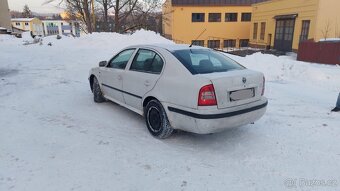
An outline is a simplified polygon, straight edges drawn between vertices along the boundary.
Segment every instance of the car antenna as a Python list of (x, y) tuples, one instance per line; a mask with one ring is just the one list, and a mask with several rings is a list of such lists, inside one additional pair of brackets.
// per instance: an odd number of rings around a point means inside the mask
[(189, 47), (191, 48), (194, 42), (199, 38), (200, 38), (200, 36), (206, 31), (206, 27), (199, 35), (195, 40), (193, 40)]

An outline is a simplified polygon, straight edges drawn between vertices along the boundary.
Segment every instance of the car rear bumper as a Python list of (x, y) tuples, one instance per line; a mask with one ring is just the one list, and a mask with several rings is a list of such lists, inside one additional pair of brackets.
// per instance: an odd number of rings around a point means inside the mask
[(254, 122), (262, 117), (265, 113), (268, 102), (266, 98), (262, 96), (261, 100), (243, 105), (230, 108), (223, 109), (207, 110), (202, 110), (183, 108), (170, 104), (163, 104), (166, 108), (167, 113), (171, 126), (176, 129), (180, 129), (186, 131), (201, 134), (206, 134), (218, 132), (222, 131), (226, 129), (231, 128), (242, 126)]

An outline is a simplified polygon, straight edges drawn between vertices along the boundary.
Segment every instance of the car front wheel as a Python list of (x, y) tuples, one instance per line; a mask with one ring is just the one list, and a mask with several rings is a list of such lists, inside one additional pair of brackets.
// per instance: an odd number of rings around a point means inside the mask
[(145, 118), (147, 127), (150, 133), (154, 136), (158, 138), (163, 139), (168, 137), (173, 133), (174, 129), (171, 127), (164, 109), (160, 102), (156, 100), (150, 100), (146, 106), (145, 111)]

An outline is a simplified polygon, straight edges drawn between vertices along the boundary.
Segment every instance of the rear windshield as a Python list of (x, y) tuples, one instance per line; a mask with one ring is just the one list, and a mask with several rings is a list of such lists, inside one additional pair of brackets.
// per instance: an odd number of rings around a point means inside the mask
[(212, 50), (204, 49), (187, 49), (183, 50), (177, 50), (172, 52), (172, 53), (192, 74), (203, 74), (219, 72), (225, 72), (231, 70), (237, 70), (244, 69), (244, 67), (239, 64), (235, 61), (227, 57), (222, 54)]

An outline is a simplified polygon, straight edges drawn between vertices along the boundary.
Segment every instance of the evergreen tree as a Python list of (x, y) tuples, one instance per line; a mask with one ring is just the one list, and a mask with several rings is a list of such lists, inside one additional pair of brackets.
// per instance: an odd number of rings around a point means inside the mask
[(22, 16), (22, 17), (27, 18), (32, 18), (32, 13), (27, 4), (26, 4), (23, 9)]

